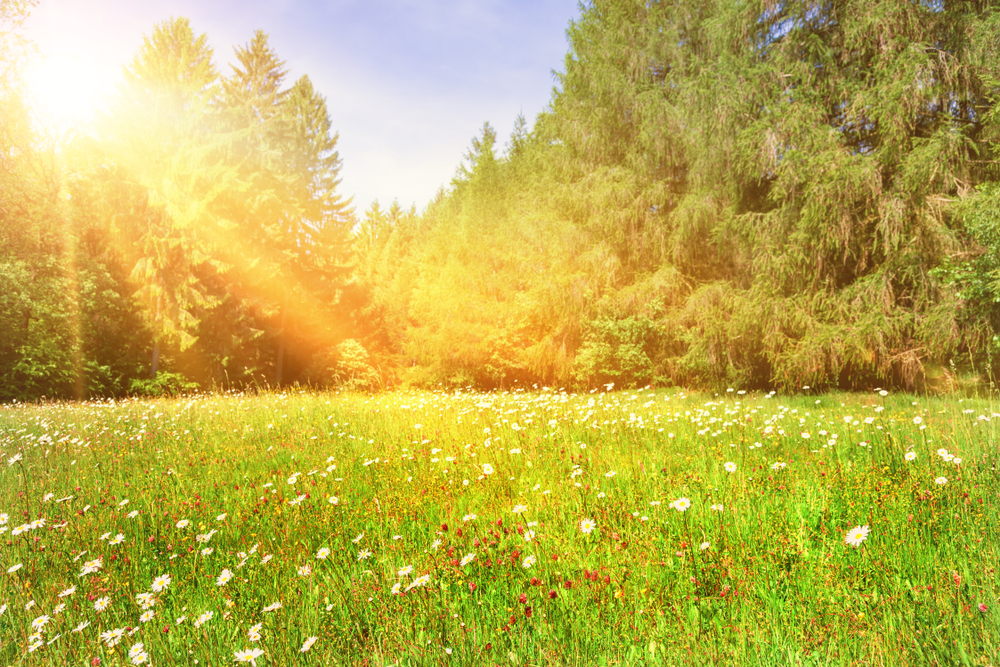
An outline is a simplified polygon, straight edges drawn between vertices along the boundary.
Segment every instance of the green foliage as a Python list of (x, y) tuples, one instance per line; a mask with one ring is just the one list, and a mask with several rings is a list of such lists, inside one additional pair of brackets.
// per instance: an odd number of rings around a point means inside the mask
[(143, 379), (133, 379), (130, 386), (131, 393), (143, 397), (174, 397), (197, 391), (199, 387), (197, 383), (191, 382), (181, 374), (167, 371), (159, 371), (155, 377)]
[(656, 356), (652, 350), (659, 336), (658, 328), (652, 320), (642, 317), (630, 317), (617, 320), (602, 318), (589, 323), (581, 346), (574, 361), (574, 379), (583, 387), (589, 388), (604, 385), (627, 388), (649, 384), (654, 379), (654, 365), (650, 355)]

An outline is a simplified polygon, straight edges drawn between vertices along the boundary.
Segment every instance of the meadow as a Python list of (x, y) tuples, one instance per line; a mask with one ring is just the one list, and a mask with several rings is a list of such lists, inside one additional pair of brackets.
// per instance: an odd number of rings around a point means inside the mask
[(7, 405), (0, 408), (0, 659), (3, 665), (549, 665), (995, 665), (1000, 663), (997, 413), (989, 400), (889, 394), (690, 394), (677, 390), (601, 391), (581, 394), (538, 388), (512, 392), (281, 393), (204, 395), (168, 400)]

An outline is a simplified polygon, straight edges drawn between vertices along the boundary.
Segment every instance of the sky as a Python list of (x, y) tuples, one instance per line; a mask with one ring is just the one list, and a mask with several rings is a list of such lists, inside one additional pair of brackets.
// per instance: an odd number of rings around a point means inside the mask
[(488, 120), (505, 142), (519, 112), (530, 122), (548, 105), (567, 51), (566, 29), (579, 12), (578, 0), (40, 0), (25, 24), (25, 33), (36, 45), (40, 55), (25, 72), (29, 90), (36, 100), (38, 118), (62, 130), (82, 126), (114, 91), (124, 64), (128, 63), (156, 24), (172, 17), (188, 17), (196, 34), (206, 33), (219, 72), (228, 76), (235, 46), (247, 45), (257, 28), (267, 32), (272, 49), (286, 62), (288, 86), (305, 73), (326, 99), (342, 162), (341, 193), (352, 197), (359, 216), (377, 198), (384, 209), (394, 200), (422, 211), (441, 186), (447, 187), (473, 139)]

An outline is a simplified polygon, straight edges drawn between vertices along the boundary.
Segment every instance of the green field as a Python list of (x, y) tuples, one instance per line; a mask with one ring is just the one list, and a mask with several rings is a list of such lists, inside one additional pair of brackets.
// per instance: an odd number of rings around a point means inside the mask
[(276, 394), (201, 396), (171, 400), (4, 406), (0, 416), (0, 665), (222, 665), (245, 660), (260, 665), (598, 665), (603, 664), (994, 665), (1000, 662), (997, 417), (988, 400), (885, 395), (686, 394), (675, 390), (573, 394), (543, 389), (509, 393)]

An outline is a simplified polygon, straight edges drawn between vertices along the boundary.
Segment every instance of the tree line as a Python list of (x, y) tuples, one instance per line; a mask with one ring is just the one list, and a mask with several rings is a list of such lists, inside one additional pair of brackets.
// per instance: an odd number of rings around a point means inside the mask
[(157, 25), (129, 66), (114, 102), (92, 133), (56, 151), (34, 136), (14, 79), (3, 81), (0, 211), (0, 398), (118, 394), (166, 388), (303, 384), (365, 388), (408, 385), (491, 388), (541, 384), (579, 388), (665, 384), (708, 387), (951, 387), (991, 379), (1000, 340), (1000, 190), (997, 169), (1000, 11), (994, 2), (831, 1), (679, 2), (593, 0), (567, 28), (569, 47), (549, 105), (532, 123), (519, 117), (506, 141), (486, 122), (450, 181), (423, 211), (373, 202), (361, 215), (338, 189), (341, 165), (325, 100), (304, 76), (288, 86), (284, 66), (261, 31), (236, 53), (228, 75), (216, 73), (207, 41), (180, 18)]

